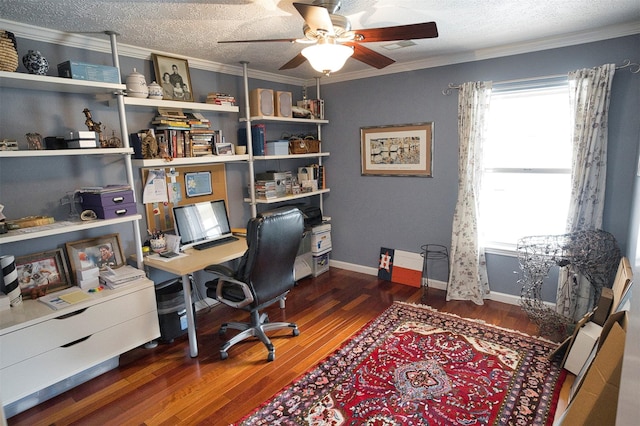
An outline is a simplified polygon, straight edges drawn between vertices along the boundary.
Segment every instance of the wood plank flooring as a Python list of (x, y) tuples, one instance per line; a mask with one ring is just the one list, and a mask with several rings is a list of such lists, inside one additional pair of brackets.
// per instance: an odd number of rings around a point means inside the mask
[(9, 425), (175, 425), (180, 424), (225, 425), (236, 421), (339, 347), (344, 341), (396, 300), (427, 304), (443, 312), (448, 312), (536, 335), (538, 327), (530, 322), (520, 307), (491, 301), (480, 307), (470, 302), (445, 302), (445, 291), (418, 288), (382, 281), (373, 276), (333, 268), (318, 277), (302, 279), (288, 297), (286, 309), (281, 311), (276, 304), (267, 310), (271, 321), (296, 321), (302, 334), (295, 338), (287, 331), (274, 332), (272, 340), (276, 348), (275, 362), (266, 362), (267, 351), (260, 341), (249, 340), (232, 347), (227, 360), (220, 360), (218, 349), (223, 342), (217, 331), (222, 322), (233, 320), (245, 321), (246, 313), (220, 305), (197, 312), (199, 356), (191, 359), (186, 335), (179, 337), (171, 344), (161, 344), (153, 349), (138, 348), (123, 355), (119, 367), (7, 420)]

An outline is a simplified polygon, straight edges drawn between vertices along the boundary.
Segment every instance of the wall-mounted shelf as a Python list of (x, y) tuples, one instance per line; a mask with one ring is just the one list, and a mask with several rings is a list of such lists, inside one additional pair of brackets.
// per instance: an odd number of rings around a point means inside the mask
[[(274, 122), (293, 123), (316, 124), (327, 124), (330, 122), (327, 120), (316, 119), (294, 118), (289, 117), (267, 116), (253, 116), (248, 120), (252, 121), (267, 121)], [(246, 118), (240, 118), (240, 122), (246, 122), (247, 120)]]
[(318, 153), (300, 154), (276, 155), (254, 156), (254, 160), (269, 160), (290, 159), (314, 158), (321, 157), (326, 157), (331, 154), (328, 152), (322, 152)]
[[(258, 204), (271, 204), (276, 203), (287, 202), (292, 200), (305, 198), (327, 193), (331, 190), (329, 189), (324, 189), (316, 191), (303, 193), (292, 195), (286, 195), (286, 196), (269, 199), (262, 199), (256, 198), (255, 201)], [(247, 202), (251, 202), (251, 198), (245, 198), (244, 201)]]
[(67, 156), (102, 155), (115, 155), (119, 154), (124, 155), (129, 155), (133, 153), (133, 148), (92, 148), (90, 149), (71, 149), (49, 150), (28, 150), (6, 151), (0, 151), (0, 158), (29, 157), (40, 157), (63, 156)]
[(73, 232), (83, 230), (102, 227), (117, 224), (138, 221), (143, 217), (139, 214), (124, 216), (113, 219), (85, 221), (77, 222), (65, 221), (55, 222), (52, 224), (33, 227), (10, 231), (5, 234), (0, 234), (0, 245), (5, 244), (28, 240)]
[(133, 160), (133, 165), (142, 168), (161, 168), (204, 164), (225, 163), (247, 161), (249, 160), (249, 154), (243, 155), (212, 155), (197, 157), (187, 157), (173, 158), (172, 161), (168, 161), (161, 159), (142, 159)]
[(80, 80), (58, 77), (29, 74), (24, 73), (0, 71), (0, 87), (6, 87), (10, 88), (68, 93), (95, 94), (105, 93), (112, 94), (126, 89), (126, 85), (117, 83), (110, 83)]
[(167, 108), (179, 109), (191, 111), (198, 111), (221, 112), (227, 113), (232, 112), (239, 112), (239, 106), (231, 106), (203, 103), (189, 102), (165, 100), (157, 100), (145, 98), (137, 98), (124, 96), (124, 102), (126, 106), (158, 107)]

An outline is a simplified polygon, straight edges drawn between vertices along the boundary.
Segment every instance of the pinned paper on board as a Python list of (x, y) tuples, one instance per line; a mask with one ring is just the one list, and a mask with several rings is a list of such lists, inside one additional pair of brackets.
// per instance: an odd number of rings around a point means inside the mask
[(164, 169), (158, 169), (156, 170), (149, 170), (143, 193), (143, 204), (158, 203), (164, 203), (168, 202), (168, 194), (166, 180), (166, 175)]
[(401, 250), (393, 249), (382, 247), (380, 251), (378, 270), (378, 278), (393, 282), (417, 287), (421, 287), (422, 265), (423, 261), (420, 253), (413, 253)]

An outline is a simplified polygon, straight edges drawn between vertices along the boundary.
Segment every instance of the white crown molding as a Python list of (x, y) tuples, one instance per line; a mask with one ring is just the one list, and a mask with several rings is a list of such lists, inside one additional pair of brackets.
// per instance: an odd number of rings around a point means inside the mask
[[(100, 33), (89, 35), (85, 33), (68, 33), (0, 19), (0, 26), (5, 30), (13, 33), (18, 37), (40, 42), (51, 43), (69, 47), (89, 50), (111, 54), (111, 45), (109, 37), (103, 32), (104, 39), (99, 39)], [(232, 75), (243, 76), (243, 70), (241, 65), (236, 66), (198, 59), (188, 57), (189, 67), (214, 72)], [(151, 60), (152, 53), (168, 56), (177, 57), (172, 53), (157, 51), (150, 51), (136, 46), (118, 43), (117, 47), (119, 55), (138, 59)], [(277, 74), (248, 69), (248, 76), (252, 78), (287, 84), (302, 85), (307, 84), (307, 79), (294, 78)]]
[[(405, 72), (514, 55), (593, 42), (632, 35), (640, 33), (640, 20), (629, 23), (601, 28), (591, 31), (580, 32), (537, 40), (472, 51), (456, 54), (435, 56), (429, 59), (400, 64), (394, 64), (380, 70), (374, 68), (350, 73), (338, 73), (322, 79), (322, 84), (328, 84)], [(67, 33), (0, 19), (0, 23), (5, 30), (12, 32), (18, 37), (38, 41), (59, 44), (65, 46), (111, 53), (110, 41), (105, 34), (104, 40), (84, 34)], [(189, 58), (189, 67), (231, 75), (242, 76), (242, 67), (198, 59)], [(250, 78), (287, 84), (302, 85), (315, 85), (315, 79), (302, 79), (249, 69), (248, 73)], [(146, 60), (150, 60), (152, 52), (174, 57), (175, 54), (164, 52), (153, 52), (135, 46), (118, 43), (119, 55)]]

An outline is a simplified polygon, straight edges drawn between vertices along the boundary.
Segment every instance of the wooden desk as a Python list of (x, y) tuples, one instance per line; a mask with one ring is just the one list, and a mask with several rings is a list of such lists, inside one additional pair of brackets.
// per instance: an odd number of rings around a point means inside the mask
[(146, 257), (144, 261), (145, 265), (182, 277), (182, 281), (185, 305), (187, 316), (188, 335), (190, 348), (190, 353), (191, 357), (197, 357), (198, 353), (197, 341), (194, 316), (192, 306), (191, 288), (190, 283), (189, 276), (196, 271), (202, 270), (209, 265), (227, 262), (241, 257), (247, 249), (246, 239), (238, 236), (239, 240), (202, 250), (188, 249), (184, 252), (185, 256), (172, 259), (161, 259), (150, 257)]

